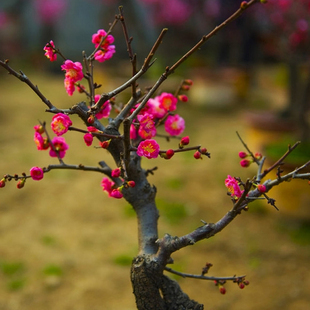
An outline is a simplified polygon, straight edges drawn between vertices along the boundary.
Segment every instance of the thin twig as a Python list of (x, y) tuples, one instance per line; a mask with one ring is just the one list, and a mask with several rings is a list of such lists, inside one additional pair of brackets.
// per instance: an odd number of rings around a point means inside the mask
[(166, 267), (164, 269), (169, 272), (182, 277), (185, 278), (191, 278), (203, 280), (222, 281), (237, 281), (245, 278), (246, 275), (241, 276), (223, 277), (218, 277), (201, 275), (197, 275), (185, 273), (173, 270), (172, 268)]
[(21, 71), (19, 73), (12, 68), (8, 65), (9, 60), (1, 61), (0, 59), (0, 65), (5, 68), (8, 72), (10, 74), (11, 74), (20, 80), (28, 85), (37, 95), (48, 107), (51, 110), (55, 109), (55, 108), (52, 104), (41, 92), (38, 87), (39, 86), (34, 85), (25, 74)]

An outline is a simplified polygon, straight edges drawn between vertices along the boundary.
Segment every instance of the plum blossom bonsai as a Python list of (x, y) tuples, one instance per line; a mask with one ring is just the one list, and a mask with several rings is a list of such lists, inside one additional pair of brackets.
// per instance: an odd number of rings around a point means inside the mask
[[(173, 65), (167, 67), (155, 83), (144, 91), (137, 86), (137, 82), (154, 63), (154, 55), (162, 42), (167, 29), (163, 29), (143, 63), (141, 68), (137, 68), (136, 56), (133, 51), (122, 7), (107, 31), (100, 29), (91, 37), (95, 48), (89, 56), (83, 51), (83, 62), (75, 62), (65, 57), (53, 41), (48, 42), (44, 48), (45, 56), (51, 61), (57, 61), (60, 56), (63, 62), (61, 68), (64, 72), (64, 87), (69, 96), (83, 96), (83, 99), (68, 109), (55, 106), (22, 71), (18, 72), (11, 67), (8, 60), (0, 60), (0, 65), (10, 74), (28, 85), (47, 107), (46, 112), (53, 114), (49, 127), (44, 121), (34, 126), (34, 141), (38, 150), (47, 152), (58, 161), (45, 167), (32, 166), (28, 174), (5, 174), (0, 181), (0, 187), (4, 188), (11, 181), (16, 181), (19, 189), (23, 188), (28, 180), (41, 181), (45, 174), (58, 169), (67, 169), (99, 173), (103, 175), (101, 187), (111, 199), (124, 199), (130, 203), (137, 217), (139, 251), (132, 261), (131, 268), (131, 280), (137, 308), (141, 310), (192, 309), (203, 309), (204, 305), (192, 299), (184, 293), (178, 283), (164, 273), (169, 272), (180, 276), (213, 281), (223, 295), (226, 291), (225, 282), (230, 281), (236, 283), (241, 289), (250, 283), (242, 276), (215, 277), (207, 275), (212, 265), (208, 263), (202, 267), (202, 273), (196, 275), (179, 272), (167, 266), (173, 262), (172, 255), (175, 252), (209, 238), (220, 232), (239, 215), (249, 208), (249, 204), (256, 199), (262, 198), (277, 209), (276, 202), (266, 194), (274, 187), (288, 180), (301, 179), (310, 181), (310, 174), (303, 172), (309, 161), (287, 174), (282, 173), (281, 167), (285, 159), (298, 145), (289, 146), (287, 151), (272, 167), (264, 167), (265, 157), (261, 154), (252, 152), (239, 135), (245, 151), (239, 153), (241, 167), (257, 164), (257, 174), (245, 180), (228, 175), (222, 186), (226, 186), (231, 206), (230, 210), (214, 223), (203, 222), (199, 227), (180, 236), (158, 235), (158, 226), (159, 212), (155, 203), (156, 188), (148, 182), (148, 176), (156, 170), (143, 169), (142, 161), (160, 157), (164, 160), (171, 160), (181, 152), (192, 152), (193, 160), (210, 159), (210, 153), (204, 146), (192, 145), (190, 137), (184, 134), (185, 126), (185, 119), (176, 113), (178, 104), (188, 100), (186, 94), (193, 82), (187, 79), (182, 81), (174, 94), (166, 92), (157, 93), (160, 85), (189, 57), (201, 47), (207, 40), (253, 5), (265, 0), (242, 1), (236, 12), (202, 39)], [(100, 91), (101, 86), (94, 81), (94, 71), (96, 62), (107, 62), (115, 53), (114, 38), (111, 33), (118, 23), (122, 26), (132, 69), (132, 75), (125, 83), (109, 92)], [(104, 160), (100, 161), (98, 165), (92, 166), (69, 164), (65, 163), (66, 153), (69, 147), (65, 137), (71, 130), (80, 133), (88, 147), (107, 150), (114, 161), (114, 166), (110, 167)], [(163, 127), (171, 144), (171, 149), (162, 149), (157, 138), (159, 127)], [(126, 104), (121, 105), (117, 100), (117, 96), (130, 87), (131, 95)], [(73, 125), (77, 116), (85, 123), (84, 128), (78, 128)], [(275, 179), (263, 179), (272, 171), (277, 171)]]

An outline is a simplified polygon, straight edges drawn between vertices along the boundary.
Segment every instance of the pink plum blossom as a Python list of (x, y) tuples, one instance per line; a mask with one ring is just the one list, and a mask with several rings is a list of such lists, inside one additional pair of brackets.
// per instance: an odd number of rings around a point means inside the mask
[(155, 99), (151, 98), (149, 99), (147, 103), (147, 107), (149, 112), (149, 114), (151, 114), (156, 118), (160, 119), (164, 117), (164, 116), (167, 112), (165, 108), (163, 107), (161, 103), (158, 99), (158, 97), (153, 98)]
[(43, 137), (40, 133), (36, 131), (34, 135), (34, 140), (36, 144), (38, 150), (45, 150), (49, 148), (49, 144), (48, 139)]
[(67, 151), (69, 147), (67, 143), (66, 143), (64, 138), (62, 137), (57, 137), (53, 138), (52, 142), (54, 149), (51, 147), (49, 154), (52, 157), (57, 157), (57, 153), (59, 157), (62, 158), (65, 156), (66, 152)]
[(41, 125), (35, 125), (34, 128), (35, 131), (41, 134), (44, 133), (44, 127)]
[(52, 61), (56, 61), (57, 59), (57, 55), (55, 51), (55, 46), (53, 41), (52, 40), (48, 43), (47, 43), (43, 49), (45, 51), (45, 55), (52, 63)]
[(117, 199), (121, 199), (123, 196), (123, 195), (119, 189), (113, 189), (111, 193), (110, 192), (110, 196)]
[(83, 79), (83, 74), (82, 70), (83, 68), (81, 63), (79, 62), (74, 62), (70, 60), (66, 60), (62, 66), (61, 67), (63, 71), (67, 71), (65, 73), (65, 78), (69, 80), (73, 83), (74, 83)]
[(74, 90), (75, 92), (75, 86), (74, 82), (70, 79), (69, 78), (65, 78), (64, 80), (64, 84), (66, 91), (70, 97), (71, 95), (72, 97)]
[(61, 113), (57, 113), (59, 114), (54, 115), (52, 119), (51, 126), (52, 129), (54, 133), (58, 136), (60, 136), (67, 132), (69, 127), (72, 125), (72, 122), (68, 115)]
[[(99, 111), (96, 115), (96, 118), (99, 119), (105, 118), (109, 117), (112, 107), (109, 100), (107, 100), (102, 106)], [(94, 100), (95, 98), (95, 104), (100, 99), (100, 95), (95, 95)]]
[(110, 180), (106, 177), (104, 177), (101, 182), (101, 185), (104, 191), (106, 191), (108, 193), (109, 197), (111, 197), (119, 199), (123, 197), (123, 195), (120, 190), (121, 189), (115, 188), (114, 189), (115, 184), (114, 182)]
[(117, 178), (119, 177), (121, 173), (121, 169), (119, 168), (115, 168), (117, 169), (112, 170), (111, 175), (112, 177)]
[(98, 132), (99, 131), (96, 127), (92, 126), (88, 126), (87, 129), (89, 132)]
[(237, 180), (229, 175), (228, 175), (225, 181), (225, 185), (227, 188), (229, 192), (233, 198), (240, 198), (242, 196), (243, 190), (241, 190)]
[(115, 52), (115, 46), (111, 44), (114, 42), (114, 37), (111, 35), (107, 35), (106, 31), (102, 29), (99, 29), (96, 34), (93, 34), (92, 39), (92, 43), (94, 43), (96, 48), (98, 47), (102, 39), (102, 38), (106, 37), (103, 41), (100, 46), (100, 49), (96, 52), (94, 57), (96, 61), (103, 62), (111, 58)]
[(137, 155), (142, 156), (143, 156), (149, 159), (158, 157), (160, 148), (158, 144), (155, 140), (151, 139), (148, 139), (141, 142), (140, 143), (137, 149)]
[(130, 139), (136, 139), (137, 137), (137, 131), (134, 125), (132, 124), (131, 123), (130, 130)]
[(183, 118), (176, 114), (177, 115), (169, 115), (166, 120), (165, 123), (165, 131), (171, 135), (171, 136), (175, 136), (179, 135), (184, 131), (185, 127), (185, 122)]
[(30, 170), (30, 174), (32, 179), (35, 180), (39, 180), (43, 179), (44, 175), (44, 173), (42, 169), (38, 167), (32, 167)]
[(157, 97), (157, 99), (160, 103), (162, 108), (163, 108), (167, 111), (172, 111), (176, 110), (177, 100), (177, 98), (170, 93), (163, 92), (160, 96)]
[(91, 133), (86, 133), (83, 138), (84, 138), (84, 142), (85, 142), (87, 146), (91, 146), (93, 141), (93, 137)]
[(153, 120), (153, 116), (150, 114), (145, 114), (143, 115), (138, 115), (137, 118), (140, 124), (139, 128), (138, 133), (143, 139), (148, 139), (154, 137), (156, 134), (156, 130), (155, 123)]
[(106, 177), (104, 177), (101, 182), (101, 185), (104, 191), (108, 192), (108, 193), (110, 197), (110, 193), (112, 192), (112, 187), (113, 187), (115, 183), (110, 180)]

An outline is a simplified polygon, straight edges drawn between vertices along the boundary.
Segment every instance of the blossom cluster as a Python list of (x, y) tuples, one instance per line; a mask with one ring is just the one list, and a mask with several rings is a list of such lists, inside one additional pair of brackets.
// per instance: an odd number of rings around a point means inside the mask
[[(102, 189), (108, 193), (109, 197), (113, 197), (114, 198), (119, 199), (123, 197), (122, 190), (125, 187), (135, 187), (135, 182), (131, 180), (126, 182), (123, 180), (123, 185), (119, 187), (116, 186), (115, 182), (111, 181), (109, 178), (105, 177), (104, 177), (101, 182)], [(117, 169), (112, 170), (111, 176), (114, 178), (118, 178), (120, 176), (121, 172), (120, 168), (115, 168)]]
[[(149, 99), (146, 105), (137, 116), (137, 120), (134, 121), (130, 129), (130, 138), (137, 141), (142, 140), (138, 146), (137, 153), (139, 156), (143, 156), (147, 158), (157, 158), (160, 152), (159, 144), (153, 139), (157, 133), (157, 128), (160, 124), (164, 124), (164, 128), (167, 134), (171, 136), (177, 136), (183, 133), (185, 126), (185, 121), (180, 115), (171, 113), (176, 110), (177, 106), (178, 98), (171, 93), (163, 92), (158, 96)], [(185, 102), (187, 98), (182, 97)]]
[(95, 44), (95, 48), (98, 49), (95, 54), (94, 57), (98, 62), (103, 62), (111, 58), (115, 52), (115, 46), (111, 44), (114, 42), (114, 37), (111, 35), (107, 35), (106, 31), (102, 29), (99, 29), (96, 34), (93, 34), (92, 39), (92, 43)]
[[(99, 62), (103, 62), (111, 58), (115, 52), (115, 46), (111, 44), (114, 42), (114, 37), (106, 32), (105, 30), (99, 29), (96, 33), (92, 35), (92, 42), (95, 46), (94, 59)], [(84, 76), (83, 71), (83, 65), (79, 62), (74, 62), (66, 58), (64, 62), (61, 66), (61, 70), (65, 71), (65, 76), (64, 83), (65, 89), (69, 96), (72, 96), (75, 90), (75, 86), (79, 86), (79, 90), (83, 89), (83, 87), (76, 84), (78, 82), (82, 80)], [(45, 56), (51, 61), (57, 61), (57, 53), (60, 54), (59, 50), (56, 50), (54, 42), (52, 40), (44, 46)]]
[(44, 135), (45, 129), (42, 125), (38, 125), (34, 126), (35, 131), (34, 136), (34, 140), (36, 144), (38, 150), (49, 150), (49, 155), (52, 157), (56, 157), (63, 158), (65, 155), (69, 147), (64, 138), (60, 136), (67, 132), (69, 127), (72, 125), (72, 122), (68, 116), (62, 113), (57, 113), (59, 114), (54, 115), (52, 119), (51, 126), (52, 130), (57, 136), (50, 141), (48, 137)]

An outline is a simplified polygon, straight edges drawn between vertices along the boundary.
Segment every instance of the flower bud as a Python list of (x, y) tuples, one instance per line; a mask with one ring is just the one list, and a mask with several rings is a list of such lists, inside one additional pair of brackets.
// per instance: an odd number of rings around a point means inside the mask
[(242, 1), (240, 7), (242, 9), (243, 9), (247, 8), (248, 4), (247, 1)]
[(108, 140), (104, 141), (103, 141), (98, 144), (103, 148), (106, 149), (108, 148), (111, 141), (111, 139)]
[(85, 89), (85, 86), (81, 85), (79, 85), (78, 84), (77, 89), (79, 93), (84, 93)]
[(32, 167), (30, 170), (30, 174), (32, 179), (37, 181), (43, 179), (44, 175), (43, 169), (42, 169), (39, 167)]
[(0, 188), (6, 187), (5, 186), (6, 179), (4, 178), (0, 180)]
[(121, 173), (121, 169), (119, 168), (115, 168), (117, 169), (112, 170), (111, 175), (112, 177), (117, 178), (119, 177)]
[(91, 145), (93, 141), (93, 137), (91, 133), (86, 133), (83, 138), (84, 138), (84, 142), (85, 142), (87, 146), (91, 146)]
[(187, 102), (188, 101), (188, 97), (186, 95), (182, 94), (183, 95), (179, 95), (178, 98), (179, 100), (183, 102)]
[(19, 180), (17, 184), (17, 188), (20, 189), (24, 187), (25, 181), (27, 179), (23, 179)]
[(201, 153), (198, 151), (197, 150), (194, 154), (194, 158), (197, 159), (202, 159)]
[(87, 121), (89, 124), (93, 124), (95, 120), (94, 114), (93, 116), (92, 114), (88, 117)]
[(43, 134), (44, 132), (45, 131), (43, 126), (41, 125), (36, 125), (35, 127), (34, 125), (34, 130), (40, 134)]
[(248, 156), (248, 154), (247, 153), (242, 151), (243, 152), (239, 152), (239, 157), (242, 159)]
[(201, 154), (206, 154), (207, 153), (207, 149), (205, 148), (201, 148), (200, 150)]
[(174, 155), (174, 151), (172, 149), (168, 149), (166, 153), (167, 158), (165, 159), (169, 159)]
[(113, 189), (110, 194), (110, 196), (117, 199), (121, 199), (123, 196), (123, 195), (120, 190), (120, 188), (116, 188), (118, 189)]
[(259, 184), (258, 183), (257, 188), (259, 191), (259, 192), (264, 193), (266, 192), (266, 186), (261, 184)]
[(251, 163), (251, 161), (247, 159), (243, 159), (240, 161), (240, 165), (243, 167), (249, 167)]
[(224, 286), (220, 286), (219, 284), (219, 289), (220, 293), (224, 295), (226, 292), (226, 290)]
[(184, 84), (191, 85), (189, 86), (193, 85), (193, 81), (190, 79), (186, 79), (185, 81), (184, 79)]
[(132, 180), (127, 182), (128, 186), (133, 188), (134, 186), (135, 188), (135, 181)]
[(262, 154), (258, 152), (256, 153), (255, 153), (254, 157), (258, 160), (260, 160), (262, 158)]
[(242, 281), (240, 284), (239, 282), (239, 287), (240, 289), (244, 289), (245, 285)]
[(190, 86), (188, 85), (182, 85), (181, 89), (185, 91), (186, 91), (190, 90)]
[(183, 136), (179, 144), (179, 148), (183, 148), (184, 146), (189, 144), (190, 141), (189, 136), (185, 136), (184, 138)]

